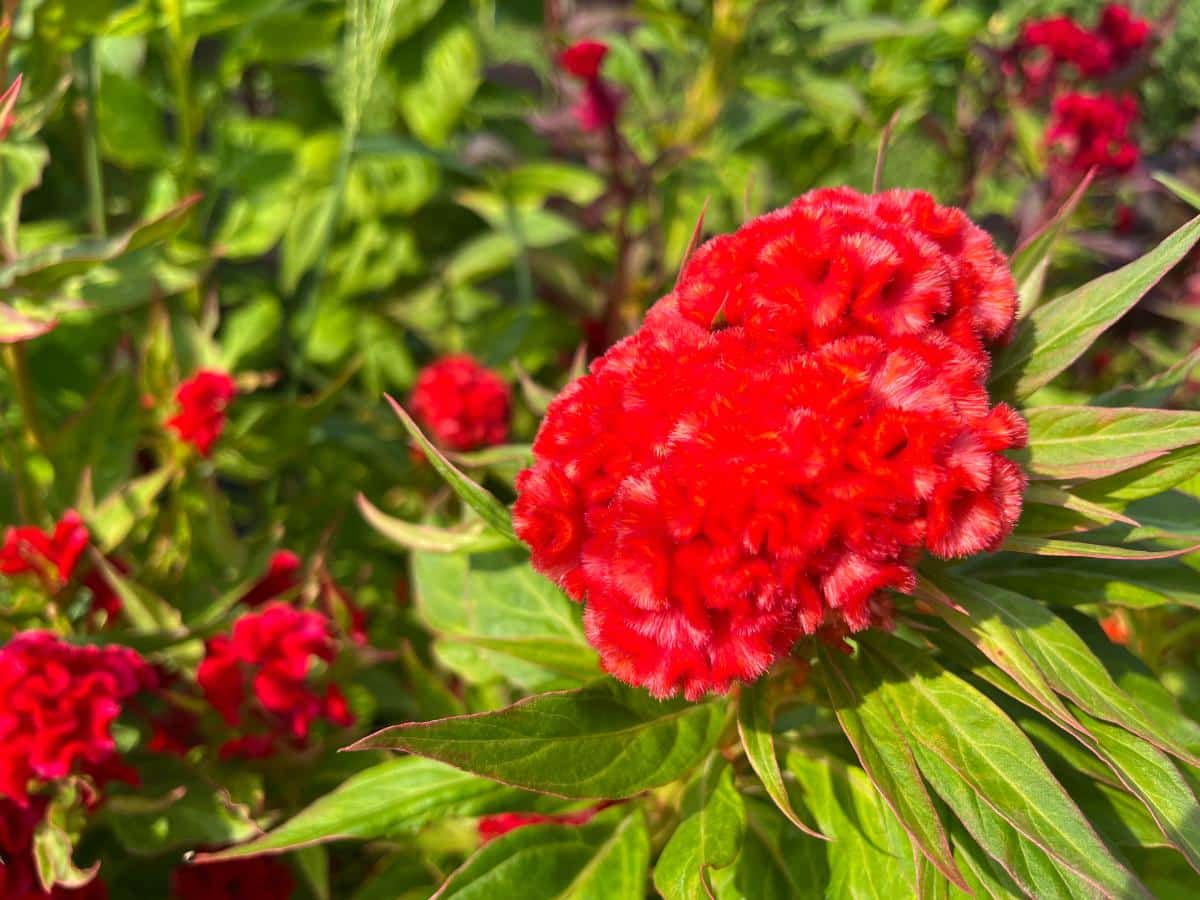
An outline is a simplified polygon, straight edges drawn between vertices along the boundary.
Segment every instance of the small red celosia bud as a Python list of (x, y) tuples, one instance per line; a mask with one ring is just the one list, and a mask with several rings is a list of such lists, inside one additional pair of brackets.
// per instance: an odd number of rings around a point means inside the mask
[(226, 408), (236, 394), (236, 386), (231, 377), (223, 372), (202, 369), (178, 387), (175, 398), (180, 410), (166, 422), (166, 426), (177, 434), (182, 441), (193, 446), (200, 455), (206, 457), (210, 455), (214, 444), (222, 431), (226, 420)]
[(1060, 96), (1054, 103), (1053, 112), (1046, 134), (1046, 142), (1052, 154), (1052, 178), (1072, 179), (1095, 166), (1104, 174), (1124, 173), (1133, 168), (1139, 160), (1139, 149), (1131, 133), (1139, 113), (1137, 101), (1132, 96), (1094, 95), (1071, 93)]
[(496, 375), (466, 354), (444, 357), (422, 370), (412, 391), (411, 408), (436, 442), (451, 450), (464, 451), (503, 443), (508, 439), (511, 398), (508, 386)]
[(920, 552), (953, 558), (999, 547), (1019, 515), (1025, 476), (1001, 452), (1025, 443), (1026, 425), (1016, 412), (987, 398), (988, 345), (1009, 337), (1017, 294), (1004, 257), (966, 216), (920, 192), (894, 191), (867, 197), (844, 188), (815, 191), (700, 248), (685, 267), (675, 292), (658, 301), (638, 333), (617, 344), (552, 403), (534, 444), (535, 466), (520, 475), (513, 521), (537, 568), (587, 605), (584, 625), (608, 672), (663, 697), (682, 692), (690, 699), (760, 675), (804, 634), (857, 630), (891, 619), (884, 589), (909, 590)]
[[(241, 726), (249, 717), (250, 724), (267, 728), (269, 733), (300, 747), (306, 742), (313, 723), (320, 717), (344, 727), (353, 722), (336, 685), (329, 685), (322, 693), (313, 682), (311, 671), (314, 661), (333, 662), (337, 651), (328, 620), (318, 612), (298, 610), (277, 601), (237, 620), (230, 636), (219, 635), (208, 640), (205, 657), (197, 671), (197, 680), (209, 701), (231, 727)], [(249, 699), (252, 694), (256, 709), (252, 714)]]
[(22, 632), (0, 650), (0, 793), (25, 805), (31, 780), (56, 781), (78, 772), (104, 778), (130, 778), (132, 773), (121, 767), (111, 729), (126, 700), (157, 685), (156, 673), (132, 650), (122, 647), (78, 647), (64, 643), (48, 632)]
[(283, 598), (292, 599), (300, 586), (303, 563), (298, 555), (288, 550), (278, 550), (273, 553), (269, 561), (267, 573), (242, 596), (240, 603), (255, 609), (272, 600)]
[(590, 40), (581, 40), (564, 50), (559, 57), (559, 62), (564, 71), (576, 78), (585, 81), (593, 81), (599, 78), (599, 70), (608, 51), (607, 45), (602, 42)]
[(0, 573), (9, 576), (32, 575), (38, 577), (49, 590), (55, 591), (71, 579), (77, 563), (89, 540), (87, 529), (78, 513), (69, 509), (56, 525), (53, 531), (48, 533), (34, 526), (11, 527), (6, 531), (3, 544), (0, 548)]
[(171, 881), (171, 900), (284, 900), (291, 900), (295, 885), (291, 871), (286, 865), (271, 857), (262, 856), (247, 859), (222, 861), (184, 866), (174, 869)]

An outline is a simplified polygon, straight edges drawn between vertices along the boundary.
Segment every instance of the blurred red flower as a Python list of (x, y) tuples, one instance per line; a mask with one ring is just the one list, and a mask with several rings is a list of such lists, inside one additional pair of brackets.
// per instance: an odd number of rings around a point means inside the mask
[(1096, 95), (1069, 92), (1056, 99), (1046, 134), (1046, 141), (1051, 153), (1051, 180), (1072, 181), (1096, 165), (1102, 174), (1126, 173), (1137, 164), (1140, 155), (1138, 146), (1131, 133), (1139, 113), (1137, 101), (1132, 96)]
[(547, 814), (514, 812), (497, 814), (483, 817), (478, 820), (477, 827), (480, 838), (485, 843), (513, 830), (530, 825), (544, 824), (581, 825), (590, 821), (607, 803), (577, 812), (566, 814)]
[(0, 793), (23, 805), (28, 801), (29, 783), (35, 779), (54, 781), (75, 773), (88, 774), (102, 781), (113, 779), (136, 781), (136, 775), (119, 760), (111, 730), (124, 702), (140, 692), (156, 688), (157, 674), (133, 649), (117, 646), (73, 646), (44, 631), (21, 632), (0, 650)]
[(609, 47), (600, 41), (582, 40), (570, 46), (559, 55), (559, 63), (564, 71), (583, 83), (582, 90), (572, 110), (572, 114), (582, 130), (591, 132), (604, 130), (614, 123), (620, 111), (621, 96), (600, 77), (600, 69)]
[(506, 383), (471, 357), (465, 354), (444, 357), (423, 369), (418, 378), (411, 396), (411, 408), (436, 442), (451, 450), (465, 451), (503, 443), (508, 439), (511, 400), (509, 388)]
[[(268, 734), (301, 746), (308, 738), (313, 722), (322, 717), (343, 728), (354, 722), (340, 689), (333, 683), (320, 692), (311, 676), (314, 662), (332, 663), (337, 653), (328, 619), (316, 612), (297, 610), (283, 603), (271, 603), (260, 611), (244, 615), (236, 621), (231, 634), (209, 638), (205, 656), (198, 669), (197, 680), (209, 701), (231, 727), (241, 727), (248, 717), (268, 730)], [(255, 756), (260, 756), (263, 742), (247, 742), (244, 735), (227, 745), (227, 754), (253, 746)], [(251, 713), (251, 696), (258, 709)]]
[(292, 897), (295, 885), (291, 870), (273, 857), (260, 857), (181, 866), (172, 872), (171, 900), (287, 900)]
[(166, 426), (177, 434), (182, 441), (193, 446), (201, 456), (208, 457), (225, 424), (227, 407), (236, 394), (236, 387), (232, 378), (226, 373), (212, 370), (200, 370), (178, 387), (175, 397), (180, 411), (166, 421)]
[(552, 403), (534, 444), (535, 466), (520, 475), (513, 521), (539, 569), (586, 605), (586, 630), (607, 671), (662, 698), (681, 692), (691, 699), (758, 676), (801, 636), (832, 625), (855, 631), (889, 620), (885, 589), (909, 590), (920, 552), (954, 558), (999, 547), (1019, 515), (1025, 477), (1001, 452), (1025, 443), (1025, 423), (1011, 407), (990, 404), (985, 386), (990, 360), (986, 347), (1010, 334), (1016, 306), (1015, 288), (1004, 258), (967, 216), (919, 192), (895, 191), (868, 197), (846, 189), (817, 190), (702, 247), (688, 262), (675, 292), (658, 301), (638, 333), (615, 346)]
[(248, 607), (256, 608), (272, 600), (285, 597), (292, 599), (301, 584), (300, 576), (303, 569), (303, 563), (298, 555), (288, 550), (276, 550), (270, 558), (266, 572), (242, 597), (240, 602)]
[(586, 81), (598, 79), (601, 66), (609, 48), (605, 43), (586, 39), (577, 42), (565, 49), (559, 56), (559, 62), (564, 71), (578, 79)]
[(0, 573), (9, 576), (32, 575), (40, 579), (49, 591), (53, 592), (70, 581), (80, 557), (89, 542), (88, 531), (78, 513), (73, 510), (67, 510), (51, 532), (45, 532), (35, 526), (20, 526), (7, 529), (0, 551)]

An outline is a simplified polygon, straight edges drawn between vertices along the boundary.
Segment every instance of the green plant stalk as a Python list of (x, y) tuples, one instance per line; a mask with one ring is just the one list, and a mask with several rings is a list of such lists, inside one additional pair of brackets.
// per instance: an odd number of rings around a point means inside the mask
[(167, 33), (167, 51), (172, 83), (175, 92), (178, 122), (178, 141), (181, 155), (180, 174), (180, 187), (183, 194), (190, 193), (194, 182), (197, 156), (196, 139), (196, 130), (191, 99), (190, 67), (195, 47), (195, 38), (185, 36), (183, 24), (183, 10), (181, 0), (161, 0)]
[(93, 40), (89, 40), (79, 51), (77, 59), (78, 67), (83, 73), (85, 107), (81, 115), (83, 130), (83, 151), (89, 215), (89, 227), (94, 237), (103, 238), (107, 236), (105, 196), (99, 142), (97, 107), (100, 67)]
[(43, 452), (46, 445), (45, 435), (41, 427), (36, 407), (36, 396), (29, 371), (26, 350), (23, 343), (19, 342), (4, 347), (4, 359), (13, 380), (17, 404), (20, 411), (26, 444), (32, 450)]

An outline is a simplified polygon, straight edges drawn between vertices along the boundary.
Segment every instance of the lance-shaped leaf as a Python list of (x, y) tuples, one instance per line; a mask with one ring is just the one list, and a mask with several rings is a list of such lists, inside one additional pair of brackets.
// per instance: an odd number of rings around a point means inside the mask
[(767, 678), (761, 678), (754, 682), (740, 687), (737, 700), (737, 725), (740, 739), (748, 761), (761, 781), (769, 797), (794, 826), (812, 837), (824, 839), (823, 835), (802, 820), (793, 808), (788, 795), (776, 754), (773, 730), (774, 717), (777, 701), (773, 682)]
[(364, 840), (393, 837), (432, 822), (454, 817), (474, 816), (529, 807), (530, 797), (515, 789), (430, 760), (406, 757), (387, 761), (360, 772), (271, 831), (247, 843), (196, 857), (201, 861), (279, 853), (324, 842), (355, 839)]
[(651, 841), (641, 810), (614, 809), (581, 826), (536, 825), (519, 828), (489, 842), (449, 877), (433, 898), (438, 899), (460, 897), (555, 898), (559, 900), (607, 900), (611, 898), (638, 900), (644, 896)]
[(13, 343), (18, 343), (34, 339), (52, 331), (58, 324), (54, 318), (33, 317), (26, 315), (6, 303), (0, 303), (0, 344)]
[(1025, 513), (1032, 506), (1047, 506), (1071, 511), (1094, 523), (1117, 522), (1134, 526), (1140, 523), (1124, 514), (1097, 503), (1078, 497), (1052, 484), (1036, 482), (1028, 486), (1024, 495)]
[(73, 245), (56, 245), (43, 248), (0, 267), (0, 288), (9, 288), (32, 293), (44, 293), (52, 290), (68, 278), (83, 273), (95, 265), (165, 240), (179, 231), (186, 223), (192, 209), (201, 197), (197, 194), (181, 201), (156, 218), (135, 226), (120, 236), (100, 241), (87, 241)]
[(1200, 446), (1186, 446), (1170, 452), (1161, 457), (1107, 477), (1082, 483), (1074, 488), (1074, 493), (1087, 499), (1110, 505), (1132, 502), (1162, 493), (1179, 485), (1200, 473)]
[(149, 634), (165, 634), (176, 635), (183, 632), (182, 618), (178, 610), (157, 594), (124, 575), (101, 554), (93, 550), (90, 555), (93, 563), (120, 599), (122, 604), (122, 614), (136, 631)]
[(990, 385), (997, 395), (1024, 398), (1049, 382), (1088, 349), (1099, 335), (1120, 318), (1190, 251), (1200, 237), (1200, 216), (1177, 230), (1149, 253), (1113, 272), (1104, 275), (1036, 309), (1019, 325), (1015, 340), (995, 356)]
[(385, 395), (388, 402), (411, 436), (425, 454), (430, 463), (462, 501), (476, 511), (482, 519), (499, 534), (517, 544), (517, 540), (512, 530), (511, 518), (507, 508), (490, 493), (459, 470), (426, 438), (417, 424), (403, 407), (391, 397)]
[(730, 705), (719, 700), (693, 704), (682, 701), (657, 702), (642, 691), (606, 679), (578, 690), (547, 693), (529, 697), (501, 710), (422, 723), (409, 723), (386, 728), (358, 742), (351, 749), (395, 749), (432, 758), (501, 782), (552, 795), (577, 798), (621, 798), (673, 781), (695, 767), (712, 749), (729, 721)]
[[(962, 820), (973, 809), (987, 809), (1052, 860), (1063, 880), (1081, 878), (1107, 897), (1147, 896), (1139, 880), (1113, 856), (1038, 755), (1027, 737), (990, 699), (910, 645), (882, 634), (860, 640), (860, 659), (906, 730), (922, 737), (914, 746), (922, 773)], [(996, 834), (987, 848), (991, 855), (1010, 859), (1019, 849)], [(983, 841), (985, 820), (981, 814), (974, 838)], [(1055, 882), (1048, 878), (1033, 888), (1053, 889)]]
[(1161, 560), (1182, 556), (1199, 549), (1200, 545), (1164, 550), (1149, 550), (1033, 536), (1013, 534), (1004, 542), (1002, 549), (1010, 552), (1052, 557), (1084, 558), (1106, 560)]
[(1113, 770), (1127, 789), (1143, 803), (1167, 840), (1183, 854), (1193, 868), (1200, 872), (1200, 805), (1191, 787), (1168, 756), (1147, 742), (1124, 729), (1079, 713), (1095, 740), (1094, 750)]
[(976, 578), (1025, 595), (1039, 594), (1047, 603), (1057, 605), (1085, 605), (1103, 602), (1134, 608), (1151, 607), (1174, 603), (1200, 608), (1200, 575), (1179, 560), (1152, 561), (1131, 565), (1126, 562), (1098, 560), (1061, 560), (1001, 557), (971, 569), (971, 574)]
[(796, 898), (823, 897), (829, 877), (826, 843), (814, 840), (800, 831), (770, 802), (748, 795), (743, 797), (746, 810), (746, 827), (739, 856), (732, 870), (713, 874), (715, 894), (722, 899), (728, 896), (750, 898), (757, 900), (792, 900)]
[(491, 531), (482, 528), (458, 531), (410, 522), (385, 514), (360, 493), (356, 497), (356, 504), (362, 516), (372, 528), (384, 537), (400, 546), (408, 549), (438, 553), (475, 552), (502, 549), (512, 545), (508, 539)]
[(1139, 707), (1114, 681), (1103, 664), (1069, 625), (1036, 600), (987, 584), (943, 575), (939, 583), (963, 604), (973, 618), (996, 617), (1012, 629), (1021, 645), (1038, 666), (1056, 691), (1095, 717), (1121, 726), (1141, 736), (1156, 746), (1193, 764), (1197, 764), (1197, 758), (1184, 746), (1146, 719)]
[(128, 535), (139, 522), (154, 513), (158, 496), (178, 473), (172, 466), (165, 466), (130, 481), (108, 495), (85, 518), (97, 546), (105, 553), (112, 552)]
[(1064, 231), (1079, 203), (1095, 175), (1096, 170), (1094, 166), (1086, 174), (1052, 219), (1044, 225), (1013, 253), (1009, 263), (1018, 288), (1019, 303), (1018, 314), (1024, 316), (1031, 312), (1041, 299), (1046, 274), (1050, 263), (1052, 250)]
[(734, 785), (732, 768), (720, 754), (713, 753), (687, 786), (681, 806), (681, 820), (662, 852), (654, 870), (654, 885), (666, 900), (702, 900), (713, 895), (709, 884), (710, 870), (722, 869), (732, 864), (740, 851), (746, 819), (742, 796)]
[(1030, 430), (1028, 447), (1012, 454), (1033, 479), (1090, 480), (1116, 474), (1159, 458), (1174, 450), (1200, 444), (1200, 413), (1152, 409), (1051, 406), (1032, 409), (1025, 413)]
[(819, 672), (842, 727), (865, 770), (885, 801), (908, 832), (916, 848), (949, 880), (966, 890), (966, 884), (954, 863), (946, 832), (918, 769), (908, 735), (902, 729), (881, 695), (864, 682), (863, 669), (833, 652), (821, 651)]
[(1183, 201), (1195, 209), (1200, 210), (1200, 192), (1166, 172), (1155, 172), (1152, 177)]
[(829, 865), (829, 880), (824, 891), (814, 891), (818, 896), (889, 900), (915, 896), (915, 870), (912, 848), (906, 833), (863, 771), (830, 758), (820, 758), (792, 749), (785, 757), (785, 767), (796, 779), (797, 791), (831, 841), (819, 845), (825, 849)]

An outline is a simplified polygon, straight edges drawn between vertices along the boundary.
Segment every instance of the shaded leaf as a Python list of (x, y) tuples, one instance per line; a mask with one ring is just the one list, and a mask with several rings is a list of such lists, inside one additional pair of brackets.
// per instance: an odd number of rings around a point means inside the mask
[(511, 546), (511, 542), (489, 530), (456, 531), (407, 521), (385, 514), (360, 493), (356, 497), (356, 504), (363, 517), (379, 534), (403, 548), (437, 553), (472, 552), (483, 552), (502, 549)]
[(1018, 314), (1022, 316), (1027, 315), (1040, 301), (1054, 246), (1062, 235), (1096, 172), (1094, 166), (1085, 175), (1053, 217), (1015, 251), (1010, 259), (1010, 267), (1018, 288), (1019, 303)]
[(745, 811), (741, 795), (734, 785), (732, 768), (720, 754), (713, 754), (687, 786), (681, 807), (681, 820), (662, 852), (654, 869), (654, 885), (666, 900), (703, 900), (712, 894), (708, 881), (711, 869), (723, 869), (732, 864), (740, 851), (745, 824)]

